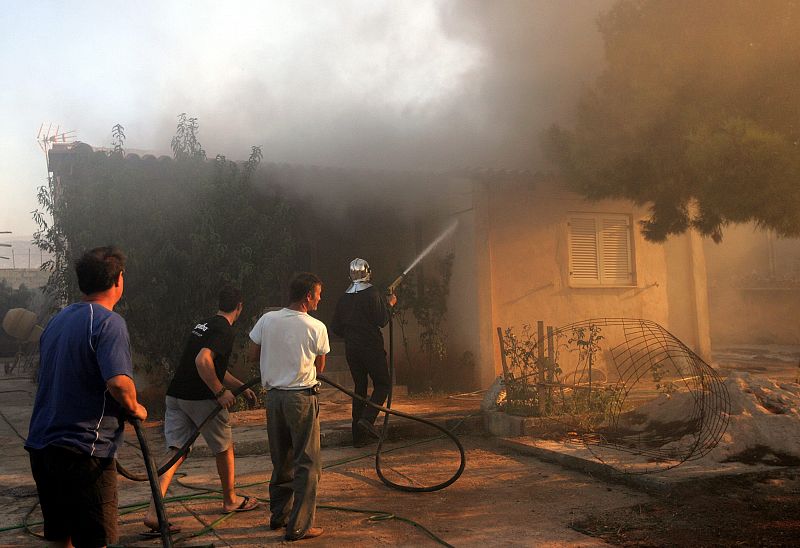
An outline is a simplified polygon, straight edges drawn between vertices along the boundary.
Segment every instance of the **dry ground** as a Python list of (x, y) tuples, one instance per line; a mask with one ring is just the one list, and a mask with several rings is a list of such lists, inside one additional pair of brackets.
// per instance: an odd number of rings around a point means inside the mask
[[(628, 546), (800, 546), (800, 467), (777, 468), (769, 474), (689, 483), (674, 490), (670, 496), (655, 497), (497, 447), (494, 440), (475, 435), (462, 437), (467, 450), (467, 468), (461, 479), (441, 492), (419, 494), (399, 492), (385, 487), (376, 476), (371, 457), (325, 469), (319, 491), (317, 524), (327, 529), (321, 538), (302, 542), (303, 546), (436, 546), (438, 542), (403, 518), (414, 521), (452, 546), (598, 546), (606, 543)], [(0, 398), (0, 546), (39, 546), (42, 542), (17, 528), (35, 504), (36, 496), (21, 440), (29, 411), (30, 383), (6, 379)], [(405, 448), (384, 457), (384, 468), (397, 482), (405, 478), (411, 483), (439, 483), (457, 467), (457, 453), (444, 441)], [(282, 534), (268, 530), (266, 508), (236, 515), (219, 523), (214, 531), (187, 541), (184, 545), (255, 546), (283, 544)], [(193, 533), (221, 517), (219, 499), (196, 497), (197, 491), (174, 484), (170, 495), (192, 496), (169, 505), (170, 520)], [(267, 499), (268, 455), (237, 457), (239, 491)], [(182, 468), (184, 485), (216, 489), (218, 484), (213, 458), (192, 455)], [(160, 546), (159, 542), (140, 538), (143, 510), (134, 508), (121, 518), (121, 543), (128, 546)], [(149, 485), (120, 479), (121, 505), (128, 506), (149, 500)], [(325, 448), (322, 453), (326, 465), (369, 452), (346, 447)], [(369, 520), (378, 512), (390, 513), (399, 519)], [(260, 420), (261, 412), (242, 416), (243, 423)], [(126, 447), (126, 463), (135, 468), (138, 463)], [(41, 519), (35, 508), (29, 521)]]
[[(598, 546), (603, 542), (569, 528), (574, 521), (599, 507), (618, 508), (647, 502), (649, 497), (622, 487), (610, 486), (583, 475), (526, 457), (496, 449), (492, 441), (481, 437), (465, 437), (469, 464), (461, 479), (443, 491), (419, 494), (390, 490), (379, 481), (369, 458), (326, 469), (323, 474), (318, 502), (317, 524), (326, 529), (326, 534), (318, 539), (304, 541), (303, 546), (437, 546), (436, 542), (422, 530), (401, 519), (371, 521), (369, 517), (383, 511), (416, 522), (449, 544), (457, 546)], [(412, 484), (440, 482), (455, 470), (457, 453), (442, 441), (386, 455), (384, 470), (399, 482), (405, 476)], [(219, 524), (214, 532), (195, 539), (188, 545), (245, 546), (265, 546), (283, 543), (282, 534), (268, 529), (266, 508), (235, 515)], [(168, 505), (170, 519), (187, 531), (196, 531), (219, 517), (219, 500), (188, 499)], [(267, 499), (268, 456), (248, 456), (237, 459), (238, 480), (243, 492)], [(181, 481), (187, 486), (216, 488), (217, 480), (212, 458), (189, 458), (182, 470), (187, 474)], [(26, 497), (2, 497), (3, 525), (19, 524), (35, 501), (35, 494), (28, 490)], [(137, 510), (122, 517), (120, 542), (125, 545), (158, 546), (158, 542), (140, 540), (142, 510)], [(121, 480), (121, 506), (147, 500), (147, 485)], [(37, 541), (17, 530), (0, 533), (0, 544), (37, 545)], [(326, 464), (364, 453), (351, 448), (323, 449)], [(170, 494), (187, 495), (195, 492), (176, 485)], [(346, 509), (362, 509), (365, 513), (350, 512)], [(38, 509), (31, 517), (35, 521), (39, 519)]]
[(758, 476), (729, 477), (688, 483), (675, 490), (668, 496), (624, 508), (597, 511), (574, 524), (574, 528), (618, 546), (744, 546), (787, 547), (800, 545), (800, 469), (793, 467)]

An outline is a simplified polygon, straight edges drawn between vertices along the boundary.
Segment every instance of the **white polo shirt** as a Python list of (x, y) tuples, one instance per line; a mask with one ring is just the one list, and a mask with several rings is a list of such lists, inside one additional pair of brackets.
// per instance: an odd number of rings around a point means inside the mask
[(260, 345), (260, 368), (262, 385), (267, 388), (292, 389), (308, 388), (317, 384), (314, 362), (317, 356), (329, 353), (330, 349), (326, 325), (304, 312), (284, 308), (280, 310), (268, 312), (260, 318), (249, 334), (250, 338), (255, 344)]

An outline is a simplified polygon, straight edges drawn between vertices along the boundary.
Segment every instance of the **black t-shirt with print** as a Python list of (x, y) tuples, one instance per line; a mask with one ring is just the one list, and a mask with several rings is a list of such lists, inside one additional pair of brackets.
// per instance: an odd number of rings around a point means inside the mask
[(214, 354), (214, 366), (217, 377), (221, 382), (227, 370), (229, 358), (232, 350), (235, 333), (227, 319), (219, 315), (215, 315), (196, 324), (190, 334), (174, 377), (167, 390), (167, 395), (182, 399), (193, 400), (214, 399), (214, 395), (199, 375), (195, 361), (197, 354), (204, 348), (210, 349)]

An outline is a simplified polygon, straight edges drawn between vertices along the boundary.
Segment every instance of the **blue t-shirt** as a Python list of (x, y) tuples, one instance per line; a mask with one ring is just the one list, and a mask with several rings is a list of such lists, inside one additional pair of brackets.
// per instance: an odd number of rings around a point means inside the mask
[(70, 305), (51, 319), (40, 338), (40, 364), (37, 392), (25, 448), (41, 449), (49, 445), (67, 447), (95, 457), (113, 457), (122, 441), (124, 411), (107, 389), (106, 380), (118, 375), (126, 375), (132, 378), (132, 366), (128, 333), (125, 321), (121, 316), (97, 304), (84, 302)]

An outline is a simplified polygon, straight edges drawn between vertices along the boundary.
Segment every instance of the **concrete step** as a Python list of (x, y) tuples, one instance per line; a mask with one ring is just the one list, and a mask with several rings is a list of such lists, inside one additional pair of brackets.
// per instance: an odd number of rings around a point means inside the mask
[[(455, 428), (458, 435), (472, 433), (482, 434), (486, 432), (485, 419), (480, 410), (480, 402), (458, 398), (438, 396), (414, 398), (398, 395), (405, 387), (395, 387), (395, 397), (392, 407), (409, 414), (430, 420), (449, 429)], [(335, 389), (325, 388), (320, 399), (320, 420), (321, 444), (326, 447), (351, 444), (351, 406), (349, 397)], [(254, 454), (264, 454), (268, 452), (265, 409), (244, 410), (231, 413), (232, 432), (237, 455)], [(428, 438), (438, 436), (440, 432), (430, 426), (393, 415), (389, 423), (388, 441), (411, 438)], [(147, 421), (146, 426), (147, 436), (157, 456), (164, 455), (163, 426), (159, 421)], [(136, 436), (128, 424), (127, 434), (131, 444), (126, 443), (123, 449), (123, 461), (132, 459), (138, 462), (141, 457), (128, 455), (136, 452)], [(201, 435), (195, 444), (192, 455), (210, 455), (204, 440)], [(384, 417), (382, 413), (375, 425), (382, 426)], [(342, 398), (338, 402), (325, 398)]]
[[(455, 433), (457, 436), (473, 434), (485, 435), (486, 430), (484, 417), (479, 411), (472, 415), (455, 417), (451, 414), (428, 414), (423, 417)], [(440, 431), (428, 425), (400, 417), (390, 417), (386, 442), (396, 442), (402, 440), (433, 438), (443, 435)], [(233, 436), (237, 456), (269, 454), (269, 449), (264, 426), (237, 428)], [(321, 447), (350, 446), (352, 442), (351, 422), (349, 419), (330, 422), (322, 426), (320, 434)], [(193, 447), (192, 456), (212, 456), (201, 436)], [(375, 423), (379, 429), (383, 427), (383, 413)], [(366, 451), (375, 450), (376, 442), (365, 447)]]
[[(344, 402), (351, 400), (350, 396), (323, 382), (321, 387), (320, 396), (320, 401)], [(349, 372), (328, 372), (327, 368), (323, 376), (351, 390), (355, 388)], [(408, 395), (408, 390), (406, 385), (395, 385), (392, 390), (393, 396), (404, 396)], [(372, 383), (368, 382), (368, 394), (372, 392), (373, 388)]]

